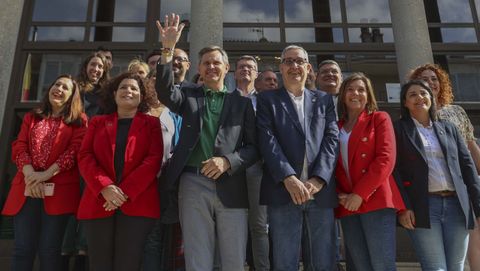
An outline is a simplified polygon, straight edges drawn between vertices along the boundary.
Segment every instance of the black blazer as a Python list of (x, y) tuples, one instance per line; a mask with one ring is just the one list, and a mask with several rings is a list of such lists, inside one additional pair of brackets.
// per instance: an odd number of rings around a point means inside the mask
[(320, 91), (304, 90), (305, 133), (302, 128), (295, 108), (285, 88), (263, 92), (257, 96), (257, 130), (260, 150), (265, 163), (261, 187), (260, 202), (267, 205), (282, 205), (291, 202), (291, 198), (282, 181), (290, 175), (295, 175), (299, 178), (302, 173), (305, 155), (307, 157), (308, 177), (316, 176), (325, 181), (326, 185), (319, 193), (315, 194), (315, 200), (322, 207), (337, 207), (337, 196), (335, 190), (335, 182), (332, 176), (334, 172), (338, 153), (338, 127), (336, 121), (334, 106), (332, 97)]
[[(256, 144), (255, 115), (251, 100), (240, 95), (237, 91), (226, 93), (214, 147), (214, 156), (223, 156), (229, 160), (231, 168), (216, 181), (217, 195), (225, 206), (229, 208), (248, 208), (248, 202), (245, 169), (256, 162), (259, 158)], [(157, 69), (156, 89), (159, 100), (173, 112), (179, 114), (182, 118), (182, 126), (179, 141), (161, 179), (161, 184), (170, 189), (175, 189), (179, 177), (200, 137), (205, 107), (205, 98), (203, 86), (183, 86), (179, 88), (174, 86), (172, 67), (171, 63), (163, 65), (159, 63)]]
[[(413, 210), (416, 218), (416, 226), (422, 228), (430, 228), (428, 192), (428, 166), (423, 145), (420, 136), (413, 121), (410, 117), (404, 117), (394, 123), (397, 146), (397, 161), (396, 163), (397, 183), (401, 193), (407, 209)], [(433, 121), (433, 127), (444, 155), (449, 170), (452, 177), (453, 183), (466, 220), (466, 227), (473, 230), (475, 218), (480, 216), (480, 184), (473, 161), (463, 139), (453, 124), (445, 121)]]

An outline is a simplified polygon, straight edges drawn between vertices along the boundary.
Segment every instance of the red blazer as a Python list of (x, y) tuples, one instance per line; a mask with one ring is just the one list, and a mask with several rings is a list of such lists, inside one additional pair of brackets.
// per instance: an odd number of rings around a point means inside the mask
[[(60, 172), (47, 182), (55, 182), (55, 190), (53, 196), (44, 197), (44, 204), (45, 212), (50, 215), (55, 215), (72, 213), (76, 212), (80, 198), (79, 170), (76, 164), (69, 170)], [(82, 126), (68, 125), (63, 122), (59, 126), (58, 131), (47, 162), (47, 166), (52, 165), (72, 144), (75, 150), (79, 149), (86, 130), (86, 122), (87, 118), (84, 114)], [(13, 180), (2, 214), (7, 215), (16, 215), (21, 209), (26, 199), (24, 195), (25, 185), (24, 176), (21, 169), (19, 169)], [(12, 144), (12, 158), (14, 162), (18, 154), (25, 151), (29, 151), (31, 143), (30, 131), (40, 119), (35, 117), (32, 113), (27, 113), (24, 117), (20, 131), (17, 138)]]
[[(389, 115), (385, 112), (373, 112), (371, 115), (364, 111), (360, 115), (350, 135), (348, 145), (348, 164), (351, 183), (347, 177), (340, 153), (335, 174), (337, 181), (337, 193), (354, 193), (359, 195), (364, 200), (359, 209), (355, 212), (351, 212), (347, 210), (340, 205), (336, 209), (336, 216), (341, 217), (352, 214), (359, 214), (385, 208), (394, 208), (398, 210), (405, 209), (405, 207), (392, 173), (394, 169), (396, 156), (396, 148), (395, 137), (392, 123)], [(343, 125), (344, 121), (342, 119), (339, 123), (340, 129)]]
[(142, 113), (137, 113), (133, 119), (128, 136), (121, 182), (117, 184), (115, 176), (114, 161), (118, 114), (114, 113), (109, 115), (97, 116), (91, 119), (87, 132), (78, 155), (80, 172), (86, 182), (86, 186), (80, 204), (77, 215), (78, 219), (94, 219), (112, 216), (114, 211), (105, 211), (103, 207), (105, 200), (100, 192), (105, 187), (112, 184), (118, 185), (128, 197), (128, 201), (121, 206), (120, 210), (126, 215), (159, 218), (160, 214), (160, 206), (158, 184), (156, 176), (160, 169), (163, 152), (163, 144), (159, 119)]

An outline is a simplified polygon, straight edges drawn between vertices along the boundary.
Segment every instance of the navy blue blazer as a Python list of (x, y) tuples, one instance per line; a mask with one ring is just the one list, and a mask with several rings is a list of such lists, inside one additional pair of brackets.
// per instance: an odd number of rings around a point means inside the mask
[[(418, 131), (413, 121), (410, 117), (404, 117), (394, 123), (397, 148), (396, 173), (397, 173), (396, 180), (407, 209), (413, 210), (416, 220), (416, 227), (425, 228), (430, 228), (429, 204), (428, 189), (428, 166), (425, 151)], [(476, 169), (470, 154), (465, 144), (463, 139), (454, 125), (449, 122), (440, 120), (438, 121), (433, 121), (433, 127), (439, 142), (454, 184), (455, 190), (465, 216), (466, 225), (469, 229), (473, 229), (476, 217), (480, 216), (480, 184)]]
[(264, 159), (264, 169), (261, 187), (260, 203), (268, 205), (282, 205), (290, 202), (291, 198), (283, 183), (284, 178), (295, 174), (299, 179), (302, 172), (305, 155), (308, 163), (308, 178), (316, 176), (325, 181), (326, 185), (322, 190), (315, 195), (315, 199), (321, 207), (337, 207), (337, 197), (335, 191), (335, 182), (332, 176), (336, 165), (338, 153), (338, 130), (332, 96), (317, 90), (304, 90), (305, 132), (303, 131), (295, 108), (285, 88), (260, 93), (257, 97), (257, 133), (260, 152)]
[[(259, 159), (256, 141), (255, 124), (255, 114), (250, 98), (242, 97), (236, 90), (225, 95), (223, 108), (220, 117), (219, 126), (214, 145), (214, 156), (223, 156), (229, 160), (231, 168), (215, 181), (217, 194), (223, 204), (229, 208), (248, 208), (248, 200), (245, 170)], [(159, 100), (173, 112), (182, 117), (182, 125), (179, 140), (161, 178), (161, 184), (169, 190), (174, 190), (193, 150), (199, 140), (203, 123), (203, 117), (205, 109), (205, 94), (202, 86), (181, 84), (180, 88), (174, 86), (173, 81), (172, 62), (164, 65), (158, 63), (157, 68), (156, 90)]]

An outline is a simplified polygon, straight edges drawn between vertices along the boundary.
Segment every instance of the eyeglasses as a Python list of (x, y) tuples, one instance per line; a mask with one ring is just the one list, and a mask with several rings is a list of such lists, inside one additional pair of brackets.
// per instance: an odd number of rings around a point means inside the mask
[(175, 62), (176, 61), (181, 63), (184, 62), (189, 62), (189, 61), (186, 57), (182, 57), (176, 56), (178, 57), (173, 57), (173, 59), (171, 59)]
[(293, 66), (295, 62), (298, 66), (303, 66), (305, 64), (309, 62), (305, 59), (301, 58), (294, 59), (288, 58), (282, 60), (282, 63), (287, 65), (289, 66)]
[(255, 70), (256, 72), (257, 68), (256, 67), (251, 65), (245, 64), (241, 65), (238, 65), (238, 69), (241, 70), (245, 69), (246, 68), (248, 70)]

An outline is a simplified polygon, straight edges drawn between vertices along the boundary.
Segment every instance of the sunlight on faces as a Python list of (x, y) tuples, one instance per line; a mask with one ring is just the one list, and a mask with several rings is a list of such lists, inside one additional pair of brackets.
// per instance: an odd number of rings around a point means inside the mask
[(131, 69), (130, 73), (138, 75), (140, 78), (145, 79), (147, 75), (147, 71), (145, 69), (142, 65), (134, 65)]
[(51, 105), (53, 110), (55, 111), (62, 108), (65, 105), (72, 94), (74, 85), (71, 79), (64, 77), (57, 79), (53, 86), (50, 88), (49, 93), (49, 101)]
[(432, 94), (436, 97), (438, 94), (440, 90), (440, 82), (435, 72), (429, 69), (425, 69), (420, 75), (419, 80), (422, 80), (427, 83), (431, 90), (432, 90)]
[[(320, 90), (326, 91), (330, 90), (334, 90), (338, 92), (338, 90), (340, 86), (342, 77), (341, 72), (338, 66), (334, 64), (324, 64), (318, 70), (316, 82)], [(331, 94), (336, 94), (334, 93), (330, 93), (330, 91), (328, 92)]]
[(223, 81), (229, 69), (229, 64), (224, 63), (222, 55), (219, 51), (210, 51), (212, 52), (205, 53), (202, 57), (198, 69), (200, 75), (203, 79), (205, 85), (210, 88), (210, 87)]
[(407, 91), (405, 95), (405, 106), (409, 111), (412, 116), (418, 115), (423, 113), (427, 114), (432, 104), (430, 95), (426, 89), (418, 85), (412, 85)]
[(104, 71), (104, 65), (102, 60), (98, 57), (93, 57), (89, 62), (86, 69), (87, 69), (87, 75), (90, 81), (91, 82), (95, 84), (98, 83), (98, 82), (103, 75)]
[(188, 56), (184, 51), (177, 48), (177, 49), (174, 50), (174, 53), (172, 61), (172, 67), (175, 77), (179, 78), (181, 77), (185, 77), (185, 75), (189, 69), (190, 67), (190, 63), (188, 57)]
[[(298, 49), (289, 49), (285, 54), (283, 61), (280, 65), (280, 71), (285, 85), (291, 84), (295, 84), (300, 83), (305, 84), (307, 77), (308, 72), (312, 69), (311, 64), (306, 61), (308, 61), (308, 57), (302, 50)], [(303, 62), (303, 64), (299, 65), (299, 62)]]
[(237, 64), (235, 72), (235, 80), (240, 81), (238, 80), (251, 82), (253, 81), (257, 78), (258, 74), (257, 73), (257, 67), (256, 63), (252, 60), (245, 59), (241, 59)]
[(345, 91), (345, 104), (348, 111), (361, 111), (365, 109), (368, 99), (367, 87), (363, 81), (364, 80), (354, 80), (347, 85)]
[(139, 88), (138, 82), (134, 79), (127, 78), (122, 80), (118, 87), (117, 91), (115, 91), (115, 101), (117, 108), (126, 109), (133, 109), (137, 108), (141, 101), (140, 86)]
[(259, 80), (256, 81), (255, 88), (260, 91), (267, 90), (277, 89), (278, 87), (278, 81), (277, 77), (275, 73), (271, 71), (264, 71), (259, 76)]

